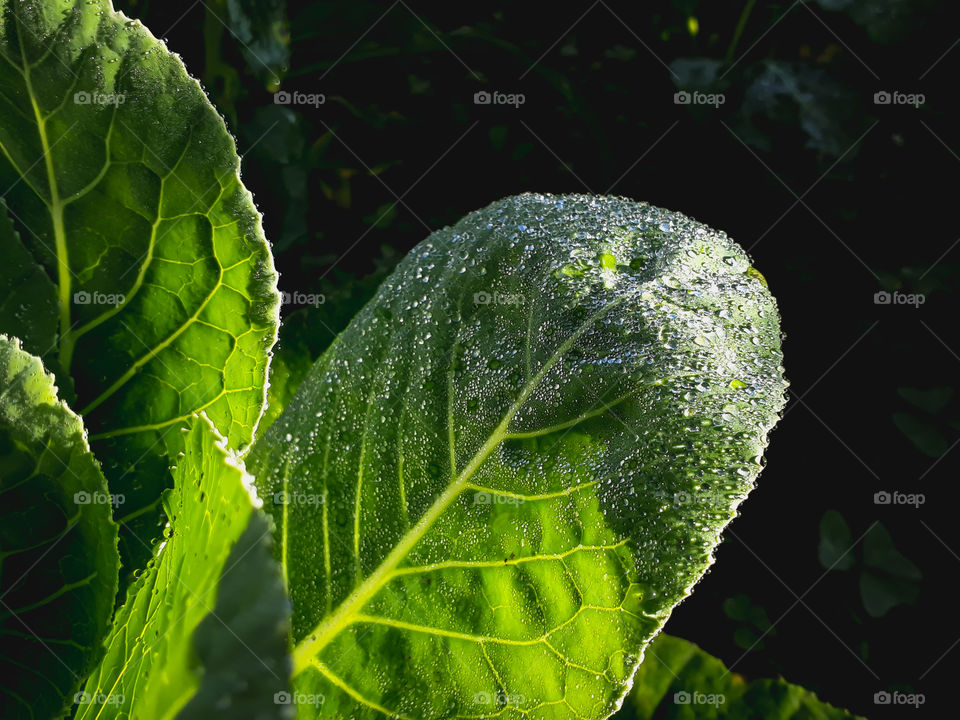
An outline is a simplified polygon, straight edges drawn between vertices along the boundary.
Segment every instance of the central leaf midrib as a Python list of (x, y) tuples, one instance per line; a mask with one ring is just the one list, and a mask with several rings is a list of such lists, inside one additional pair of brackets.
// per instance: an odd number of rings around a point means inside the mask
[[(63, 217), (63, 204), (60, 197), (50, 145), (46, 130), (46, 120), (43, 116), (37, 103), (30, 76), (30, 67), (26, 54), (23, 39), (24, 27), (17, 16), (17, 37), (23, 65), (24, 86), (30, 101), (36, 123), (47, 176), (50, 195), (49, 209), (54, 236), (57, 265), (59, 320), (61, 338), (69, 332), (71, 325), (70, 303), (71, 299), (71, 273)], [(69, 371), (70, 357), (63, 357), (63, 347), (61, 347), (60, 362), (64, 372)]]
[[(24, 85), (34, 115), (48, 182), (50, 200), (47, 204), (54, 235), (56, 260), (60, 335), (59, 340), (58, 359), (63, 372), (69, 372), (77, 339), (123, 309), (138, 291), (152, 259), (157, 226), (164, 219), (158, 210), (153, 226), (146, 261), (142, 263), (132, 290), (123, 301), (80, 328), (73, 329), (71, 309), (72, 271), (69, 264), (69, 256), (64, 216), (66, 205), (84, 194), (83, 190), (64, 200), (60, 195), (49, 139), (46, 129), (46, 120), (38, 104), (30, 77), (30, 68), (23, 41), (24, 26), (17, 17), (17, 33), (23, 71)], [(218, 282), (196, 313), (168, 338), (141, 358), (108, 388), (81, 410), (81, 414), (92, 412), (125, 384), (145, 364), (151, 360), (184, 332), (208, 304), (222, 283), (225, 268), (221, 267)], [(169, 173), (173, 173), (189, 146), (189, 136), (183, 152)], [(104, 167), (110, 166), (109, 150)], [(113, 117), (109, 131), (113, 128)], [(225, 188), (221, 187), (221, 198)], [(37, 193), (42, 202), (44, 197)]]
[(517, 398), (507, 410), (500, 422), (485, 442), (456, 478), (424, 514), (413, 528), (409, 530), (381, 563), (337, 608), (332, 614), (325, 617), (310, 634), (298, 643), (293, 652), (293, 677), (297, 676), (304, 670), (312, 665), (311, 660), (342, 630), (352, 622), (358, 610), (374, 597), (390, 578), (391, 574), (451, 503), (458, 497), (474, 474), (496, 447), (507, 438), (509, 424), (545, 376), (592, 324), (610, 310), (626, 300), (625, 295), (607, 304), (588, 318), (565, 340), (527, 383)]

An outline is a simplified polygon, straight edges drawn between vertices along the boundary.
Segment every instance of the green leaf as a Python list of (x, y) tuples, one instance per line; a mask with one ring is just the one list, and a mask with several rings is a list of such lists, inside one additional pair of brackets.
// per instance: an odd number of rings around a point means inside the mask
[(111, 517), (110, 497), (100, 468), (90, 452), (81, 420), (59, 399), (52, 375), (47, 374), (38, 358), (22, 350), (19, 341), (0, 335), (0, 649), (0, 718), (37, 720), (58, 716), (71, 702), (82, 680), (99, 659), (118, 584), (117, 528)]
[[(269, 350), (276, 337), (278, 298), (272, 260), (250, 195), (240, 182), (235, 143), (196, 81), (188, 76), (180, 60), (138, 23), (114, 12), (109, 0), (0, 0), (0, 183), (22, 244), (7, 229), (0, 234), (4, 257), (13, 254), (20, 276), (37, 278), (29, 293), (20, 296), (38, 333), (28, 340), (60, 378), (73, 377), (77, 399), (73, 406), (83, 416), (113, 492), (126, 494), (121, 541), (125, 557), (141, 555), (138, 540), (157, 536), (160, 492), (169, 484), (169, 459), (180, 450), (181, 428), (192, 414), (203, 410), (236, 449), (250, 442), (263, 409)], [(0, 313), (0, 331), (17, 332), (22, 327), (22, 310), (7, 302)], [(41, 281), (24, 248), (50, 279)], [(55, 343), (49, 342), (51, 325), (59, 327)], [(49, 301), (49, 283), (55, 284), (55, 304)]]
[(274, 695), (287, 692), (289, 673), (289, 609), (278, 565), (272, 557), (271, 523), (258, 507), (262, 505), (242, 464), (206, 417), (195, 418), (185, 438), (185, 453), (177, 462), (174, 488), (165, 492), (164, 505), (171, 522), (153, 559), (131, 587), (125, 604), (119, 610), (107, 643), (107, 652), (98, 670), (91, 675), (78, 701), (77, 720), (117, 718), (235, 718), (240, 707), (244, 718), (276, 718), (280, 713)]
[(820, 520), (820, 539), (818, 549), (818, 558), (822, 566), (828, 570), (848, 570), (855, 564), (856, 558), (852, 551), (853, 545), (853, 539), (850, 529), (842, 515), (837, 510), (827, 510)]
[(749, 597), (743, 593), (726, 599), (723, 604), (724, 613), (731, 619), (746, 623), (762, 631), (768, 630), (771, 625), (768, 615), (763, 607), (752, 603)]
[(779, 679), (770, 679), (747, 681), (741, 676), (730, 672), (721, 661), (686, 640), (661, 634), (648, 647), (635, 679), (633, 690), (615, 718), (619, 720), (700, 720), (726, 718), (741, 720), (751, 719), (776, 720), (838, 720), (856, 717), (820, 701), (812, 692)]
[(495, 203), (430, 236), (406, 257), (374, 298), (319, 360), (283, 414), (252, 449), (249, 462), (280, 531), (280, 553), (294, 607), (294, 689), (326, 700), (312, 712), (327, 717), (375, 718), (384, 714), (422, 719), (467, 716), (600, 718), (610, 715), (625, 691), (644, 646), (709, 565), (720, 534), (761, 469), (760, 455), (784, 401), (778, 316), (773, 299), (739, 247), (720, 234), (677, 214), (618, 198), (525, 195)]
[(259, 75), (266, 75), (269, 83), (275, 88), (287, 70), (290, 56), (290, 30), (287, 16), (285, 0), (220, 0), (215, 5), (224, 6), (228, 29), (235, 40), (242, 47), (245, 60), (252, 71)]
[(0, 315), (3, 319), (3, 331), (20, 340), (25, 351), (38, 356), (47, 355), (57, 345), (57, 310), (56, 287), (21, 242), (20, 237), (7, 211), (6, 200), (0, 197), (0, 246), (3, 250), (3, 261), (0, 265)]
[(754, 649), (762, 650), (765, 646), (763, 637), (776, 635), (766, 611), (762, 606), (754, 604), (746, 594), (739, 594), (725, 600), (723, 604), (723, 612), (729, 618), (742, 624), (735, 629), (733, 636), (734, 643), (744, 649)]
[(954, 395), (954, 388), (949, 386), (939, 386), (927, 389), (923, 389), (908, 387), (901, 387), (897, 389), (898, 394), (913, 405), (931, 414), (937, 414), (947, 406)]
[(882, 617), (892, 608), (901, 604), (913, 604), (919, 595), (919, 582), (922, 577), (921, 570), (896, 549), (890, 534), (882, 523), (874, 523), (863, 538), (863, 561), (864, 569), (860, 576), (860, 587), (861, 597), (865, 610), (873, 617)]
[(893, 421), (900, 431), (909, 439), (916, 449), (929, 457), (938, 458), (945, 453), (948, 448), (948, 444), (946, 440), (937, 428), (906, 413), (898, 413), (892, 415)]
[(298, 387), (310, 372), (313, 362), (308, 346), (292, 337), (289, 341), (281, 341), (275, 348), (270, 370), (267, 405), (259, 427), (259, 432), (263, 433), (273, 424), (293, 397)]

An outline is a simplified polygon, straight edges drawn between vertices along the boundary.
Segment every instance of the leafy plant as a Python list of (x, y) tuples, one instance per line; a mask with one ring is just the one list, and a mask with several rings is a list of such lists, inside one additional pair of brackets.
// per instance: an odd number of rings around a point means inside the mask
[(107, 0), (33, 0), (0, 4), (0, 109), (0, 181), (12, 219), (0, 216), (0, 234), (13, 262), (0, 276), (0, 330), (15, 335), (56, 374), (61, 390), (84, 420), (113, 492), (126, 498), (115, 514), (122, 527), (123, 554), (134, 568), (150, 557), (149, 539), (159, 533), (159, 494), (171, 482), (167, 466), (182, 448), (181, 428), (192, 414), (203, 410), (234, 449), (250, 444), (264, 406), (268, 353), (278, 327), (276, 274), (250, 193), (240, 184), (235, 146), (222, 120), (179, 60), (137, 23), (115, 13)]
[[(294, 689), (326, 698), (324, 714), (353, 715), (368, 707), (412, 717), (528, 712), (539, 706), (590, 718), (613, 712), (647, 643), (710, 563), (712, 548), (760, 469), (760, 454), (782, 402), (778, 318), (770, 293), (741, 250), (723, 236), (676, 214), (625, 200), (527, 195), (494, 204), (433, 235), (412, 252), (313, 369), (289, 406), (253, 449), (249, 463), (281, 533), (280, 554), (294, 607)], [(347, 662), (351, 649), (367, 662)]]
[[(767, 436), (784, 404), (779, 317), (765, 280), (730, 238), (678, 214), (616, 197), (527, 195), (504, 199), (430, 236), (413, 250), (314, 365), (310, 339), (292, 337), (275, 374), (269, 430), (258, 433), (277, 318), (276, 272), (250, 196), (239, 182), (237, 153), (223, 122), (175, 56), (104, 0), (0, 0), (1, 181), (9, 181), (0, 226), (6, 264), (0, 272), (0, 329), (21, 339), (0, 337), (0, 463), (5, 522), (0, 542), (4, 605), (3, 717), (153, 718), (217, 716), (301, 717), (360, 718), (606, 718), (618, 709), (640, 666), (639, 704), (651, 708), (662, 684), (643, 651), (712, 562), (715, 546), (760, 472)], [(817, 706), (810, 693), (777, 682), (731, 696), (746, 707)], [(134, 578), (110, 622), (118, 580), (117, 526), (109, 515), (113, 503), (126, 541), (122, 570)], [(723, 684), (730, 673), (704, 655), (696, 682)], [(694, 653), (661, 638), (654, 647), (671, 656)]]

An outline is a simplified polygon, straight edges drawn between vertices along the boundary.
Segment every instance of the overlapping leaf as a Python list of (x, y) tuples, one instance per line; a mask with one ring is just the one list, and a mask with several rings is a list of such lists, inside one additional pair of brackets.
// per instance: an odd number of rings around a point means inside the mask
[(810, 691), (779, 679), (745, 681), (743, 677), (728, 670), (723, 663), (688, 641), (661, 634), (649, 646), (635, 679), (634, 688), (615, 720), (727, 720), (847, 720), (855, 716), (821, 701)]
[(194, 419), (175, 471), (175, 487), (165, 495), (165, 509), (171, 521), (162, 544), (144, 573), (132, 584), (125, 604), (119, 610), (107, 643), (107, 652), (99, 668), (91, 675), (79, 700), (77, 720), (120, 718), (275, 718), (285, 716), (288, 704), (289, 657), (288, 653), (289, 609), (278, 566), (272, 557), (271, 527), (252, 486), (252, 480), (205, 417)]
[[(168, 460), (180, 449), (180, 429), (193, 412), (204, 411), (234, 448), (249, 444), (262, 411), (269, 350), (277, 330), (276, 274), (252, 199), (239, 180), (236, 147), (219, 116), (178, 58), (139, 24), (115, 12), (108, 0), (0, 0), (0, 187), (20, 238), (6, 227), (0, 235), (4, 257), (13, 256), (15, 273), (0, 277), (0, 330), (19, 331), (25, 306), (31, 317), (30, 349), (46, 354), (57, 374), (75, 380), (75, 409), (83, 415), (113, 491), (128, 496), (121, 519), (129, 529), (126, 557), (143, 557), (140, 541), (157, 535), (159, 492), (169, 483)], [(47, 347), (52, 327), (57, 327), (56, 342)]]
[(20, 340), (25, 351), (38, 356), (48, 355), (57, 345), (57, 316), (56, 287), (21, 243), (19, 235), (6, 209), (6, 201), (0, 197), (0, 246), (3, 250), (3, 261), (0, 265), (0, 315), (3, 319), (3, 331)]
[(111, 519), (111, 501), (120, 502), (122, 497), (108, 495), (104, 478), (87, 445), (82, 421), (58, 397), (52, 376), (46, 373), (39, 359), (21, 349), (19, 341), (0, 335), (0, 718), (37, 720), (56, 716), (73, 701), (74, 694), (101, 654), (118, 582), (117, 527)]
[(675, 213), (616, 198), (526, 195), (501, 201), (434, 234), (414, 249), (313, 369), (281, 417), (254, 446), (249, 462), (280, 531), (280, 554), (294, 606), (294, 681), (304, 716), (367, 718), (603, 718), (615, 709), (649, 640), (712, 561), (712, 549), (760, 470), (762, 450), (784, 400), (777, 308), (763, 281), (740, 248), (723, 235)]

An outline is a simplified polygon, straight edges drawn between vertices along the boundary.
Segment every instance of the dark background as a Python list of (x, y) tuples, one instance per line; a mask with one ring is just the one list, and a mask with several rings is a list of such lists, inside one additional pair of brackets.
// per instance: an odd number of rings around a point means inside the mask
[[(286, 306), (280, 353), (304, 335), (316, 356), (371, 294), (396, 260), (430, 232), (501, 197), (526, 191), (614, 193), (676, 210), (727, 232), (748, 249), (781, 305), (791, 399), (767, 454), (768, 468), (717, 552), (717, 564), (670, 620), (666, 631), (693, 640), (747, 677), (783, 676), (817, 691), (823, 699), (870, 717), (923, 717), (938, 708), (955, 717), (956, 703), (946, 685), (960, 657), (955, 595), (937, 580), (960, 572), (952, 486), (957, 479), (960, 403), (953, 395), (960, 363), (956, 292), (960, 269), (957, 181), (960, 171), (960, 127), (955, 113), (960, 37), (950, 3), (929, 0), (675, 1), (553, 3), (291, 2), (285, 7), (275, 0), (118, 0), (116, 5), (163, 37), (204, 85), (238, 139), (245, 185), (253, 192), (275, 251), (283, 291), (326, 295), (319, 308)], [(884, 689), (925, 693), (922, 709), (876, 707), (873, 694)], [(876, 491), (924, 493), (922, 507), (874, 504)], [(323, 105), (278, 105), (271, 94), (278, 89), (324, 95)], [(679, 89), (724, 95), (720, 106), (675, 104)], [(524, 94), (519, 106), (474, 104), (480, 90)], [(922, 306), (874, 303), (880, 290), (924, 295)], [(875, 103), (879, 90), (925, 96), (918, 106)], [(829, 548), (854, 548), (832, 570)]]

